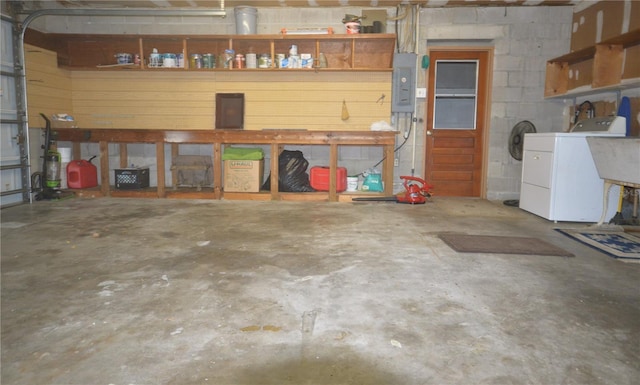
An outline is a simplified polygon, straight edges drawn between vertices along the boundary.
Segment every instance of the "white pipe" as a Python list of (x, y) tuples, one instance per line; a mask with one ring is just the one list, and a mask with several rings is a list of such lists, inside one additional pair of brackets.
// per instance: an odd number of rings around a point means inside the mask
[[(420, 25), (420, 6), (416, 4), (417, 14), (416, 21), (414, 31), (415, 31), (414, 44), (414, 52), (416, 52), (416, 66), (414, 86), (417, 87), (419, 78), (418, 73), (420, 67), (419, 64), (418, 46)], [(417, 134), (417, 113), (412, 117), (412, 131), (413, 129), (412, 157), (411, 176), (415, 176), (416, 156), (417, 146), (416, 142)], [(414, 97), (414, 101), (415, 111), (417, 112), (418, 108), (418, 99), (417, 94)]]

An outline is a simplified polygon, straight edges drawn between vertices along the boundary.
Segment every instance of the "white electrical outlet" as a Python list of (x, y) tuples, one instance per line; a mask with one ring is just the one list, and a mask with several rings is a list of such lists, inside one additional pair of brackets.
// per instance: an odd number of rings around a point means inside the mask
[(417, 88), (416, 91), (416, 97), (419, 98), (426, 98), (426, 88)]
[(399, 165), (399, 160), (398, 158), (394, 158), (394, 167), (398, 167)]

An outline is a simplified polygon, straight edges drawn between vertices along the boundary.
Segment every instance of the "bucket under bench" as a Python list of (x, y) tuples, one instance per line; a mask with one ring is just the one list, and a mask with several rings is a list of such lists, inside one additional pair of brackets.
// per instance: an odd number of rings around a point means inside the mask
[[(75, 190), (78, 196), (95, 196), (158, 198), (258, 200), (349, 201), (356, 196), (389, 196), (393, 194), (393, 165), (396, 131), (318, 131), (296, 130), (167, 130), (145, 129), (94, 129), (64, 128), (56, 129), (58, 141), (72, 142), (73, 159), (81, 159), (80, 143), (98, 143), (100, 151), (100, 183), (97, 188), (85, 190)], [(279, 169), (278, 156), (286, 145), (329, 145), (329, 191), (296, 193), (278, 191), (278, 173)], [(270, 191), (240, 193), (224, 191), (222, 174), (223, 170), (222, 152), (223, 146), (232, 144), (253, 145), (269, 145), (271, 153), (270, 166), (271, 175), (270, 184)], [(167, 188), (165, 179), (166, 163), (164, 148), (166, 144), (171, 145), (172, 156), (178, 155), (178, 145), (183, 144), (211, 144), (213, 148), (213, 191), (180, 191)], [(379, 193), (365, 192), (337, 192), (336, 177), (338, 166), (338, 148), (342, 146), (379, 146), (383, 150), (382, 173), (384, 191)], [(138, 190), (115, 190), (110, 184), (109, 144), (119, 144), (120, 167), (128, 167), (127, 143), (150, 143), (156, 145), (157, 186)]]

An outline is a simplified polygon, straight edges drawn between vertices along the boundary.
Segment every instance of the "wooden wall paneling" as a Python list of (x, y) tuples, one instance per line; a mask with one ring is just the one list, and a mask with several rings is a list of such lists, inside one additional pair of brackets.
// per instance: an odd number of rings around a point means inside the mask
[(65, 113), (72, 114), (73, 110), (72, 105), (72, 85), (70, 72), (66, 70), (58, 68), (57, 63), (57, 56), (55, 52), (43, 49), (35, 46), (25, 45), (26, 78), (28, 101), (28, 109), (30, 126), (35, 127), (41, 126), (44, 127), (45, 123), (39, 114), (43, 113), (48, 116), (57, 113)]
[[(139, 72), (121, 72), (73, 71), (73, 109), (78, 121), (86, 122), (83, 126), (87, 128), (197, 129), (214, 129), (215, 93), (245, 93), (245, 130), (259, 130), (265, 128), (302, 128), (312, 130), (369, 130), (371, 123), (381, 120), (387, 120), (390, 113), (391, 73), (366, 72), (345, 74), (332, 72), (322, 73), (299, 71), (291, 73), (268, 71), (242, 72), (238, 71), (202, 72), (160, 72), (148, 74), (150, 70), (141, 77)], [(350, 120), (341, 121), (341, 109), (343, 99), (348, 103)], [(381, 102), (377, 102), (383, 94), (387, 96)]]

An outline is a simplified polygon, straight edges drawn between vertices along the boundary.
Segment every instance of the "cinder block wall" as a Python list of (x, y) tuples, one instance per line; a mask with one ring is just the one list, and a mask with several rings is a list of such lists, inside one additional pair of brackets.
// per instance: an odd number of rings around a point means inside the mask
[[(486, 198), (498, 200), (519, 198), (522, 163), (509, 156), (508, 140), (512, 127), (521, 120), (531, 120), (540, 132), (560, 131), (567, 117), (564, 102), (543, 99), (546, 60), (569, 52), (573, 7), (520, 7), (497, 7), (425, 8), (420, 10), (417, 54), (422, 57), (430, 44), (462, 45), (477, 44), (494, 46), (494, 52), (491, 117), (488, 135)], [(225, 19), (210, 17), (102, 17), (47, 17), (36, 20), (32, 26), (42, 31), (63, 33), (192, 34), (235, 34), (235, 20), (232, 8)], [(258, 34), (280, 33), (281, 28), (318, 28), (333, 27), (337, 34), (345, 31), (341, 21), (345, 14), (361, 15), (363, 8), (351, 7), (329, 8), (258, 8)], [(401, 189), (399, 175), (423, 174), (425, 112), (424, 99), (419, 99), (417, 111), (416, 137), (411, 136), (397, 155), (399, 165), (395, 170), (397, 189)], [(381, 153), (365, 148), (346, 148), (340, 152), (340, 165), (348, 168), (350, 174), (366, 170), (380, 160)], [(326, 163), (328, 156), (322, 147), (304, 146), (305, 156), (312, 165)], [(188, 149), (188, 153), (205, 154), (209, 148)], [(424, 75), (420, 70), (418, 86), (424, 87)], [(387, 24), (387, 32), (396, 32), (392, 21)], [(395, 8), (386, 8), (388, 15), (395, 16)], [(129, 148), (130, 154), (136, 153), (134, 148)]]

